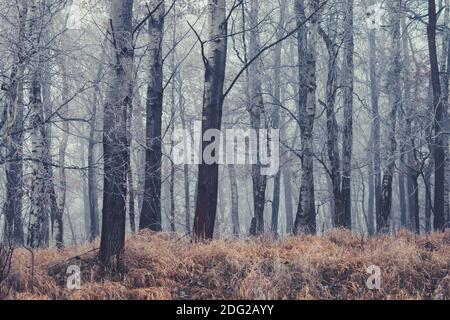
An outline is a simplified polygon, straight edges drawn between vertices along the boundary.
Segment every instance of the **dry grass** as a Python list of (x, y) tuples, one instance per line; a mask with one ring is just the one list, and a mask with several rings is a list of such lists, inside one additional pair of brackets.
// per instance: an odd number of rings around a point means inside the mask
[[(335, 230), (322, 237), (308, 236), (289, 238), (280, 242), (263, 239), (258, 240), (214, 241), (208, 244), (194, 244), (187, 239), (167, 234), (154, 234), (147, 232), (127, 238), (125, 258), (126, 272), (122, 279), (102, 280), (96, 259), (95, 244), (79, 248), (71, 248), (59, 253), (53, 250), (34, 252), (34, 264), (31, 258), (31, 253), (25, 250), (15, 250), (13, 258), (12, 269), (0, 292), (4, 299), (450, 299), (450, 233), (416, 236), (404, 231), (393, 237), (376, 237), (369, 240), (345, 231)], [(82, 289), (73, 291), (65, 289), (65, 275), (67, 267), (73, 264), (80, 265), (82, 272)], [(370, 291), (365, 285), (368, 275), (365, 270), (371, 265), (378, 265), (382, 271), (382, 288), (378, 291)]]

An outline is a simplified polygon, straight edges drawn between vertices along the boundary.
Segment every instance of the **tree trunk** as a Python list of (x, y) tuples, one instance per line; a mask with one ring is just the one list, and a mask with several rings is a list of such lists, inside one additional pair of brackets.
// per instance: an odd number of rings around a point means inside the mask
[[(273, 98), (274, 102), (272, 114), (272, 125), (273, 129), (280, 129), (280, 115), (281, 95), (281, 67), (282, 47), (282, 43), (280, 43), (275, 47), (274, 58), (274, 79)], [(278, 236), (278, 231), (279, 215), (281, 180), (282, 170), (279, 170), (275, 177), (274, 182), (272, 205), (272, 213), (271, 230), (273, 235)], [(276, 36), (276, 41), (279, 41), (284, 35), (284, 30), (285, 24), (284, 19), (286, 8), (286, 2), (280, 2), (280, 14)]]
[[(258, 129), (262, 129), (265, 121), (264, 112), (264, 103), (262, 89), (262, 60), (259, 58), (250, 65), (248, 74), (249, 96), (249, 104), (248, 108), (250, 117), (251, 128), (257, 131), (257, 142), (263, 141)], [(257, 236), (264, 234), (264, 218), (265, 196), (267, 181), (267, 177), (261, 174), (260, 151), (261, 147), (259, 143), (256, 149), (257, 157), (257, 164), (252, 164), (253, 198), (253, 203), (255, 232), (250, 232), (251, 235)], [(253, 58), (260, 52), (261, 48), (258, 26), (259, 8), (259, 0), (251, 0), (250, 17), (250, 23), (252, 27), (249, 42), (249, 56)]]
[(341, 188), (341, 171), (340, 154), (338, 142), (338, 126), (336, 118), (335, 104), (337, 88), (336, 86), (337, 78), (337, 54), (335, 45), (329, 35), (320, 27), (319, 32), (326, 45), (328, 53), (328, 71), (326, 87), (326, 104), (327, 126), (327, 148), (330, 165), (331, 181), (333, 193), (333, 198), (334, 202), (332, 206), (334, 210), (332, 217), (335, 226), (342, 226), (342, 223), (344, 215), (344, 209)]
[(372, 129), (373, 160), (374, 182), (374, 188), (375, 216), (371, 215), (374, 213), (369, 212), (369, 234), (374, 234), (376, 230), (375, 221), (375, 217), (380, 216), (381, 208), (381, 158), (380, 135), (380, 124), (379, 101), (379, 88), (377, 71), (376, 66), (377, 60), (377, 53), (376, 30), (373, 29), (369, 31), (369, 45), (370, 67), (370, 84), (371, 104), (373, 120)]
[(127, 157), (127, 164), (128, 172), (127, 170), (128, 193), (128, 213), (129, 219), (130, 229), (133, 234), (136, 232), (135, 205), (135, 198), (133, 173), (131, 159), (132, 153), (131, 155), (133, 136), (132, 128), (133, 122), (133, 105), (130, 105), (127, 116), (127, 136), (128, 140), (127, 143), (129, 149)]
[[(406, 181), (407, 203), (407, 228), (418, 234), (420, 233), (419, 209), (419, 192), (418, 185), (419, 169), (415, 149), (415, 139), (412, 133), (413, 116), (416, 112), (416, 108), (411, 98), (412, 88), (410, 69), (410, 57), (408, 41), (408, 33), (405, 19), (406, 15), (404, 13), (401, 20), (402, 34), (403, 64), (403, 68), (405, 72), (404, 83), (404, 106), (406, 119), (405, 120), (404, 142), (406, 145)], [(416, 79), (420, 79), (420, 75), (416, 74)]]
[[(191, 217), (190, 186), (189, 167), (188, 163), (183, 165), (184, 181), (184, 189), (185, 203), (184, 207), (185, 213), (185, 228), (186, 234), (191, 234), (192, 230), (191, 229)], [(181, 123), (183, 128), (186, 128), (185, 106), (185, 102), (183, 94), (183, 83), (181, 77), (179, 77), (179, 86), (178, 91), (179, 99), (180, 117)], [(187, 144), (188, 142), (186, 138), (183, 142), (184, 144), (184, 150), (187, 150)]]
[(62, 126), (62, 138), (59, 145), (59, 186), (60, 192), (58, 200), (58, 209), (56, 213), (55, 222), (53, 226), (57, 248), (61, 251), (64, 247), (64, 233), (63, 214), (65, 209), (67, 185), (65, 169), (66, 150), (67, 148), (69, 136), (69, 124), (66, 119), (69, 115), (69, 107), (68, 103), (64, 103), (69, 100), (69, 91), (68, 76), (65, 64), (66, 61), (62, 61), (61, 65), (61, 69), (63, 80), (62, 100), (64, 104), (60, 111), (60, 114), (63, 119)]
[(102, 264), (108, 269), (121, 271), (122, 265), (122, 256), (124, 248), (126, 215), (127, 175), (128, 144), (127, 123), (127, 112), (130, 108), (132, 101), (132, 76), (134, 52), (132, 46), (132, 18), (133, 0), (113, 0), (111, 6), (110, 34), (112, 39), (110, 43), (109, 52), (112, 67), (109, 71), (108, 83), (104, 113), (103, 141), (104, 157), (104, 186), (101, 239), (99, 256)]
[(344, 117), (343, 134), (342, 183), (341, 191), (342, 193), (342, 199), (344, 210), (344, 216), (338, 219), (338, 226), (342, 226), (351, 229), (352, 225), (352, 218), (351, 211), (352, 207), (351, 192), (352, 159), (353, 147), (353, 89), (354, 67), (353, 57), (354, 49), (353, 0), (346, 0), (345, 5), (344, 37), (344, 54), (343, 77), (343, 91)]
[[(432, 218), (431, 220), (433, 208), (432, 207), (432, 178), (433, 166), (433, 162), (431, 161), (426, 167), (424, 171), (424, 177), (425, 199), (425, 232), (428, 233), (433, 231), (432, 224)], [(419, 221), (419, 225), (420, 227), (420, 223)]]
[[(205, 75), (203, 99), (202, 122), (202, 136), (208, 129), (215, 129), (220, 130), (222, 117), (223, 95), (223, 90), (225, 74), (227, 46), (226, 0), (215, 0), (208, 3), (208, 11), (209, 39), (207, 43), (207, 56), (203, 57), (205, 64)], [(216, 217), (218, 190), (218, 163), (208, 164), (203, 162), (199, 166), (196, 205), (194, 224), (194, 236), (199, 239), (212, 239), (214, 232), (214, 225)], [(201, 150), (203, 152), (209, 143), (203, 142)]]
[(155, 231), (162, 231), (161, 204), (161, 189), (162, 183), (161, 179), (162, 151), (162, 135), (161, 137), (163, 98), (163, 78), (162, 45), (165, 9), (163, 4), (157, 10), (155, 14), (149, 18), (149, 59), (150, 63), (149, 76), (149, 83), (147, 89), (147, 99), (146, 103), (147, 107), (146, 142), (145, 179), (145, 183), (143, 203), (140, 218), (140, 229), (149, 229)]
[[(316, 69), (317, 47), (317, 41), (319, 29), (319, 0), (314, 0), (310, 2), (311, 12), (317, 12), (310, 18), (310, 37), (308, 40), (306, 35), (307, 31), (304, 26), (300, 27), (298, 34), (299, 68), (299, 90), (300, 124), (302, 144), (302, 174), (300, 192), (298, 206), (294, 228), (294, 234), (307, 233), (316, 233), (315, 197), (313, 167), (314, 160), (313, 139), (313, 134), (314, 120), (316, 113)], [(298, 17), (297, 23), (300, 24), (305, 20), (305, 8), (303, 0), (297, 0), (296, 7)], [(306, 77), (302, 74), (306, 73)]]
[[(170, 64), (171, 75), (172, 79), (170, 95), (170, 128), (171, 136), (173, 136), (175, 128), (176, 109), (175, 90), (176, 73), (177, 73), (175, 62), (176, 52), (176, 45), (177, 47), (176, 38), (176, 15), (175, 8), (173, 8), (172, 29), (172, 44), (173, 50), (171, 55)], [(170, 223), (171, 231), (175, 233), (176, 231), (176, 219), (175, 196), (174, 190), (175, 186), (175, 165), (173, 161), (174, 143), (173, 139), (171, 139), (170, 144), (170, 179), (169, 183), (170, 203)]]
[(428, 11), (429, 21), (427, 29), (429, 54), (430, 58), (431, 76), (431, 81), (433, 93), (434, 123), (434, 141), (433, 156), (435, 168), (434, 173), (435, 184), (434, 185), (434, 227), (435, 231), (444, 231), (445, 221), (444, 213), (445, 209), (444, 202), (445, 198), (444, 194), (445, 190), (445, 146), (442, 132), (443, 128), (444, 103), (442, 101), (438, 59), (437, 60), (436, 37), (436, 31), (437, 17), (435, 0), (428, 0)]
[(97, 106), (100, 93), (99, 85), (100, 77), (102, 70), (101, 64), (99, 64), (96, 81), (94, 84), (94, 88), (91, 119), (89, 123), (88, 153), (88, 190), (89, 212), (89, 241), (94, 241), (99, 235), (99, 219), (98, 200), (97, 179), (95, 170), (96, 166), (95, 153), (96, 138)]
[[(84, 240), (89, 241), (90, 229), (90, 212), (89, 197), (88, 182), (86, 173), (84, 170), (80, 172), (80, 178), (82, 182), (83, 204), (83, 211), (84, 233), (85, 237)], [(86, 168), (86, 149), (87, 144), (86, 144), (84, 139), (79, 140), (79, 147), (80, 165), (82, 168)]]
[[(448, 115), (449, 97), (450, 62), (450, 25), (449, 27), (450, 19), (450, 0), (445, 0), (444, 22), (444, 26), (442, 50), (441, 81), (442, 89), (443, 116), (442, 114), (444, 127), (441, 129), (447, 132), (450, 130)], [(450, 227), (450, 155), (448, 133), (442, 136), (445, 153), (445, 166), (444, 189), (444, 213), (445, 227)]]
[(391, 35), (392, 39), (391, 50), (392, 50), (391, 57), (392, 62), (389, 74), (387, 86), (389, 91), (389, 102), (391, 106), (391, 110), (389, 114), (388, 125), (388, 131), (387, 162), (386, 167), (384, 171), (382, 183), (381, 204), (381, 210), (380, 214), (377, 218), (377, 231), (387, 233), (390, 229), (390, 223), (392, 203), (392, 185), (395, 163), (395, 155), (397, 148), (396, 133), (397, 111), (400, 107), (401, 103), (401, 97), (400, 78), (401, 72), (400, 49), (400, 0), (396, 0), (391, 2), (391, 20), (392, 30)]
[(44, 59), (42, 50), (40, 47), (42, 41), (39, 36), (37, 31), (43, 31), (43, 23), (41, 17), (42, 14), (40, 5), (33, 1), (30, 6), (31, 15), (29, 24), (31, 37), (30, 42), (32, 49), (36, 51), (34, 60), (30, 64), (30, 69), (31, 79), (29, 103), (30, 103), (30, 109), (31, 141), (33, 158), (31, 187), (30, 194), (31, 202), (27, 244), (30, 248), (41, 248), (48, 247), (49, 243), (49, 232), (48, 213), (53, 211), (53, 199), (54, 191), (52, 187), (52, 179), (49, 160), (49, 144), (48, 131), (44, 122), (45, 120), (44, 107), (42, 98), (44, 95), (42, 88), (43, 72), (43, 63)]
[(17, 50), (15, 59), (11, 73), (11, 82), (8, 89), (8, 109), (12, 113), (15, 120), (12, 124), (10, 138), (6, 145), (7, 157), (12, 159), (6, 165), (5, 169), (6, 181), (5, 221), (4, 237), (4, 241), (17, 246), (23, 245), (24, 241), (22, 210), (23, 184), (23, 134), (22, 134), (24, 114), (23, 89), (23, 75), (24, 67), (23, 62), (24, 42), (26, 23), (28, 12), (28, 6), (26, 1), (20, 1), (20, 5), (18, 8), (18, 24), (16, 50)]
[(233, 235), (237, 237), (240, 235), (239, 211), (239, 205), (238, 207), (239, 199), (236, 171), (234, 165), (228, 165), (230, 181), (231, 193), (231, 214), (233, 229)]

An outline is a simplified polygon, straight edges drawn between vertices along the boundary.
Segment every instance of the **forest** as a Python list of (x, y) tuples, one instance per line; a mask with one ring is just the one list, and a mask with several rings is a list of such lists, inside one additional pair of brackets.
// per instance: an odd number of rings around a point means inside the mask
[(450, 0), (0, 0), (0, 300), (271, 300), (450, 299), (450, 146), (449, 142)]

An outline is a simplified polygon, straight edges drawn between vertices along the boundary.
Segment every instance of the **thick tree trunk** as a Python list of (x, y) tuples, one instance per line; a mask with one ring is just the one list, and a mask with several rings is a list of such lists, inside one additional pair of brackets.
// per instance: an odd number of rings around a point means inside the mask
[(163, 4), (157, 10), (155, 14), (149, 18), (149, 35), (150, 39), (149, 50), (150, 69), (149, 70), (149, 83), (147, 89), (147, 99), (146, 103), (147, 107), (146, 142), (145, 179), (145, 183), (143, 203), (140, 218), (140, 229), (150, 229), (154, 231), (162, 231), (161, 204), (161, 189), (162, 183), (161, 179), (162, 151), (162, 131), (163, 85), (162, 45), (165, 9)]
[[(214, 0), (209, 2), (208, 11), (209, 41), (207, 43), (207, 56), (204, 57), (205, 63), (205, 77), (203, 99), (203, 107), (202, 136), (208, 129), (216, 129), (220, 130), (222, 117), (223, 95), (223, 90), (225, 74), (227, 46), (226, 0)], [(212, 239), (214, 232), (214, 225), (216, 217), (218, 190), (218, 163), (210, 164), (202, 162), (199, 167), (195, 216), (194, 223), (194, 236), (198, 239)], [(208, 142), (203, 142), (201, 149), (202, 153), (209, 144)]]
[(124, 248), (126, 215), (126, 193), (128, 148), (127, 121), (127, 112), (130, 108), (132, 101), (132, 76), (134, 52), (132, 46), (132, 18), (133, 0), (113, 0), (111, 6), (110, 34), (111, 38), (109, 55), (111, 60), (104, 112), (103, 143), (104, 159), (104, 186), (101, 239), (99, 256), (102, 264), (107, 268), (113, 270), (120, 270), (122, 266), (122, 256)]
[(433, 92), (434, 124), (434, 138), (433, 156), (435, 168), (434, 175), (435, 182), (434, 185), (434, 227), (435, 231), (443, 231), (445, 224), (445, 219), (444, 215), (445, 207), (444, 203), (445, 197), (445, 146), (442, 132), (443, 128), (444, 102), (442, 101), (438, 59), (437, 60), (436, 37), (436, 31), (437, 17), (435, 0), (428, 0), (428, 13), (429, 21), (427, 29), (429, 54), (430, 58), (431, 76), (431, 81)]
[(33, 1), (30, 6), (31, 16), (29, 24), (31, 37), (30, 42), (32, 48), (37, 51), (30, 65), (31, 82), (30, 89), (30, 114), (29, 116), (31, 129), (31, 145), (33, 157), (31, 189), (30, 194), (30, 219), (29, 223), (27, 245), (32, 248), (41, 248), (48, 247), (49, 243), (49, 218), (48, 214), (53, 210), (53, 200), (54, 192), (50, 166), (48, 130), (44, 122), (45, 118), (44, 107), (42, 98), (45, 94), (42, 89), (43, 71), (43, 63), (44, 59), (42, 49), (40, 48), (41, 42), (40, 38), (38, 34), (38, 30), (43, 30), (42, 14), (40, 5)]
[[(447, 132), (450, 130), (448, 115), (449, 100), (449, 90), (450, 68), (450, 16), (450, 0), (445, 0), (444, 23), (444, 27), (445, 29), (442, 36), (443, 39), (441, 60), (442, 58), (441, 69), (442, 100), (443, 106), (443, 121), (444, 127), (441, 129)], [(445, 152), (445, 167), (444, 190), (444, 213), (445, 227), (450, 227), (450, 155), (448, 134), (444, 134), (442, 138)]]
[[(319, 29), (319, 0), (314, 0), (310, 2), (311, 13), (317, 12), (310, 18), (310, 38), (307, 40), (305, 27), (300, 27), (298, 34), (299, 68), (299, 100), (301, 128), (302, 152), (302, 174), (298, 207), (294, 227), (294, 234), (307, 233), (316, 233), (315, 194), (313, 168), (314, 161), (313, 136), (314, 119), (316, 114), (316, 69), (317, 47), (317, 41)], [(296, 5), (298, 24), (302, 23), (305, 19), (305, 9), (303, 0), (297, 0)]]
[(15, 59), (11, 73), (11, 82), (8, 89), (8, 108), (15, 120), (12, 124), (10, 136), (9, 140), (6, 145), (7, 157), (12, 159), (5, 166), (6, 184), (5, 219), (4, 241), (17, 246), (21, 246), (24, 242), (22, 211), (23, 183), (23, 136), (22, 132), (24, 115), (23, 86), (23, 73), (24, 65), (23, 60), (24, 42), (26, 23), (28, 12), (28, 6), (26, 1), (20, 1), (18, 8), (18, 19), (17, 42), (16, 46)]

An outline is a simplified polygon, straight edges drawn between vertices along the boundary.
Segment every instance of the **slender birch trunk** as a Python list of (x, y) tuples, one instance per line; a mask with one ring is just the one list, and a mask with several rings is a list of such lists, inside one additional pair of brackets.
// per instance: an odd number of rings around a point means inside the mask
[[(250, 65), (248, 74), (249, 88), (249, 104), (248, 109), (250, 117), (251, 128), (257, 131), (257, 141), (260, 142), (262, 139), (259, 134), (259, 129), (264, 128), (265, 116), (264, 103), (262, 91), (262, 79), (263, 75), (262, 70), (263, 67), (261, 58), (259, 58)], [(254, 232), (249, 232), (255, 236), (264, 234), (264, 218), (265, 196), (267, 181), (267, 177), (261, 174), (261, 167), (259, 155), (260, 147), (259, 142), (256, 149), (257, 157), (257, 164), (252, 164), (253, 198), (253, 204), (254, 216), (252, 225), (254, 225)], [(258, 25), (259, 21), (259, 0), (251, 0), (250, 5), (250, 24), (252, 28), (249, 41), (249, 56), (253, 58), (258, 54), (261, 49)]]
[[(294, 227), (294, 234), (307, 233), (316, 233), (316, 227), (315, 195), (313, 170), (314, 159), (313, 136), (314, 120), (316, 113), (316, 88), (317, 90), (316, 75), (317, 44), (319, 29), (319, 0), (312, 0), (309, 4), (311, 13), (317, 12), (310, 18), (310, 34), (308, 40), (306, 35), (307, 31), (305, 27), (300, 27), (298, 35), (299, 67), (299, 100), (301, 125), (302, 155), (302, 174), (300, 192), (297, 212)], [(298, 24), (305, 20), (305, 8), (303, 0), (297, 0), (296, 4)], [(306, 73), (306, 77), (302, 74)]]
[(8, 108), (13, 119), (10, 136), (6, 144), (7, 155), (12, 161), (8, 162), (5, 167), (6, 181), (5, 221), (4, 240), (13, 245), (21, 246), (24, 242), (24, 237), (22, 211), (23, 183), (23, 134), (22, 134), (24, 114), (23, 88), (24, 54), (24, 45), (26, 30), (26, 24), (28, 13), (28, 6), (27, 1), (19, 1), (17, 21), (18, 23), (15, 54), (15, 58), (10, 77), (11, 81), (8, 90)]
[(390, 232), (390, 226), (392, 203), (392, 186), (395, 164), (395, 159), (397, 147), (396, 135), (397, 121), (397, 113), (400, 106), (402, 97), (400, 83), (401, 70), (400, 51), (400, 18), (401, 0), (395, 0), (390, 4), (391, 24), (391, 65), (387, 84), (389, 95), (389, 103), (391, 107), (389, 115), (387, 128), (388, 132), (387, 155), (386, 166), (383, 173), (381, 200), (381, 210), (380, 214), (377, 218), (377, 231), (385, 233)]
[(345, 10), (344, 29), (344, 53), (343, 76), (343, 95), (344, 113), (343, 136), (342, 174), (342, 185), (341, 189), (344, 209), (344, 215), (338, 218), (338, 226), (344, 226), (350, 230), (352, 227), (352, 210), (351, 186), (352, 166), (353, 144), (353, 117), (354, 65), (353, 59), (354, 51), (354, 35), (353, 12), (353, 0), (346, 0), (344, 10)]

